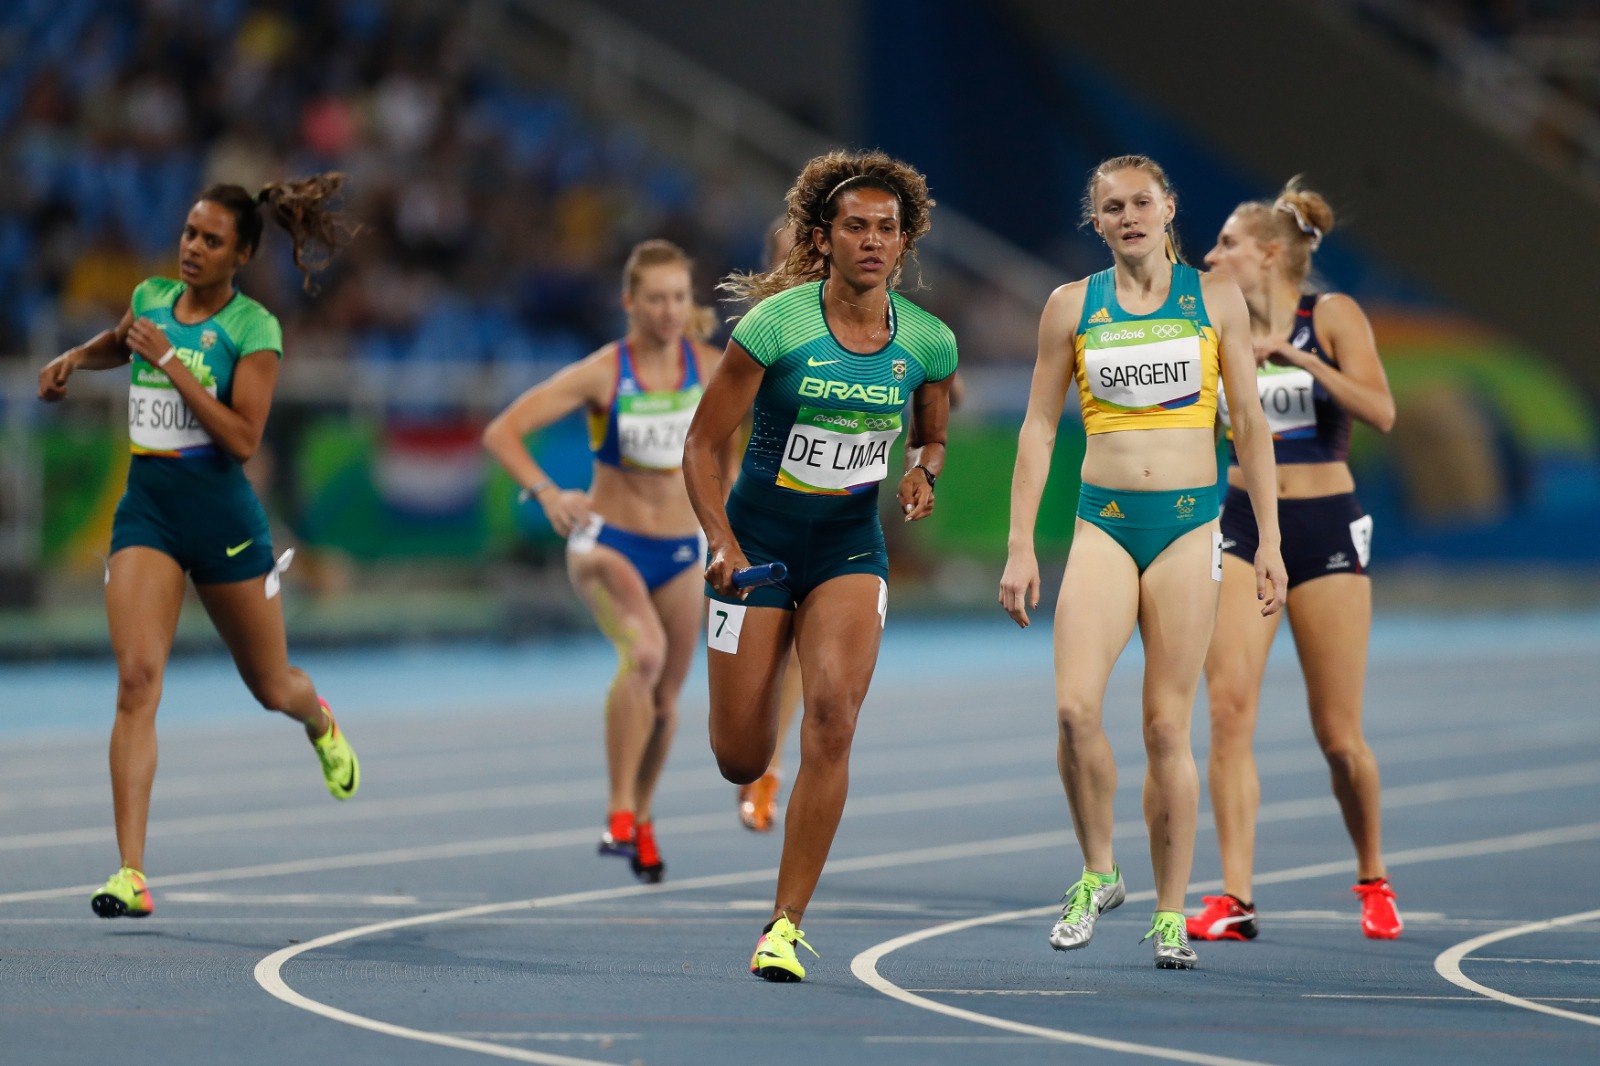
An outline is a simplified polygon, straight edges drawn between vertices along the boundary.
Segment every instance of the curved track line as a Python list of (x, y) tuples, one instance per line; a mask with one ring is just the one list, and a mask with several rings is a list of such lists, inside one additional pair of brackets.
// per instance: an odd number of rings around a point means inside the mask
[[(548, 1066), (614, 1066), (604, 1061), (557, 1056), (395, 1025), (322, 1004), (292, 989), (282, 977), (282, 966), (304, 952), (396, 929), (530, 909), (741, 884), (776, 878), (775, 867), (681, 880), (659, 885), (633, 885), (470, 907), (373, 923), (337, 932), (274, 952), (255, 965), (254, 977), (267, 993), (290, 1005), (344, 1024), (410, 1040)], [(833, 874), (923, 863), (949, 861), (1063, 846), (1072, 842), (1069, 832), (1053, 831), (992, 840), (914, 849), (828, 862), (827, 871)], [(1546, 846), (1600, 838), (1599, 822), (1559, 829), (1398, 853), (1389, 859), (1390, 865)], [(870, 986), (896, 998), (991, 1027), (1012, 1029), (1020, 1023), (945, 1007), (898, 988), (885, 979), (868, 980), (865, 971), (876, 976), (875, 965), (857, 968), (870, 949), (852, 961), (852, 972)], [(1024, 1030), (1029, 1035), (1117, 1050), (1200, 1063), (1237, 1064), (1246, 1061), (1202, 1056), (1048, 1030)], [(900, 946), (962, 928), (1054, 913), (1056, 905), (961, 921), (888, 942), (894, 946), (878, 953), (878, 959)], [(1320, 864), (1267, 874), (1257, 877), (1258, 884), (1300, 879), (1351, 869), (1353, 861)], [(1191, 886), (1198, 891), (1221, 886), (1216, 882)], [(1129, 832), (1142, 827), (1130, 822), (1117, 828)], [(1153, 893), (1135, 893), (1129, 899), (1152, 898)]]
[[(889, 997), (922, 1009), (973, 1023), (1057, 1041), (1184, 1062), (1234, 1064), (1246, 1061), (1091, 1037), (1084, 1034), (1029, 1025), (944, 1004), (902, 988), (878, 973), (877, 964), (891, 952), (935, 937), (987, 925), (1048, 916), (1058, 912), (1058, 904), (1010, 911), (945, 923), (885, 941), (858, 954), (851, 962), (852, 973), (863, 983)], [(1397, 852), (1385, 857), (1389, 867), (1558, 845), (1600, 839), (1600, 822)], [(1308, 879), (1354, 868), (1354, 861), (1347, 860), (1282, 869), (1255, 877), (1256, 884), (1279, 883)], [(1192, 884), (1192, 891), (1221, 889), (1221, 880)], [(1153, 890), (1128, 894), (1128, 902), (1154, 899)], [(1572, 1018), (1572, 1013), (1529, 1003), (1532, 1008)], [(1600, 916), (1600, 911), (1557, 921), (1565, 922)], [(1499, 933), (1467, 943), (1486, 943), (1507, 935)], [(1592, 1024), (1600, 1024), (1600, 1017), (1576, 1016)]]
[(616, 1066), (610, 1062), (543, 1053), (397, 1025), (345, 1011), (313, 1000), (290, 987), (280, 975), (283, 965), (302, 953), (366, 936), (414, 926), (500, 914), (523, 909), (535, 909), (700, 888), (715, 887), (776, 878), (776, 867), (723, 875), (715, 875), (658, 885), (633, 885), (471, 907), (374, 923), (337, 932), (282, 949), (262, 959), (254, 968), (254, 978), (269, 994), (290, 1005), (347, 1025), (405, 1039), (512, 1060), (555, 1066)]
[(1600, 919), (1599, 909), (1526, 924), (1476, 937), (1451, 947), (1436, 957), (1434, 964), (1435, 971), (1447, 981), (1469, 991), (1509, 1005), (1600, 1027), (1600, 1016), (1565, 1010), (1508, 994), (1475, 981), (1461, 972), (1460, 965), (1465, 957), (1480, 948), (1499, 941), (1592, 920)]
[[(919, 1008), (969, 1022), (1056, 1042), (1207, 1066), (1263, 1066), (1253, 1060), (1239, 1059), (1096, 1037), (1067, 1030), (1055, 1029), (1017, 1022), (944, 1004), (903, 989), (880, 976), (876, 969), (878, 960), (900, 948), (938, 936), (980, 926), (1037, 917), (1057, 913), (1057, 905), (1018, 910), (947, 923), (911, 933), (879, 944), (857, 955), (851, 962), (852, 973), (866, 985), (890, 997)], [(1147, 891), (1127, 895), (1127, 901), (1154, 900), (1155, 892)]]
[[(417, 915), (351, 928), (284, 948), (263, 958), (254, 969), (254, 978), (265, 991), (289, 1005), (344, 1024), (400, 1038), (547, 1066), (615, 1066), (607, 1062), (552, 1055), (397, 1025), (345, 1011), (313, 1000), (290, 987), (281, 974), (284, 964), (306, 952), (366, 936), (416, 926), (532, 909), (775, 880), (778, 872), (774, 867), (646, 885), (634, 885), (469, 907), (423, 915)], [(1063, 846), (1071, 840), (1069, 833), (1058, 831), (991, 840), (908, 850), (830, 862), (827, 868), (832, 873), (888, 868), (918, 863), (952, 861)]]

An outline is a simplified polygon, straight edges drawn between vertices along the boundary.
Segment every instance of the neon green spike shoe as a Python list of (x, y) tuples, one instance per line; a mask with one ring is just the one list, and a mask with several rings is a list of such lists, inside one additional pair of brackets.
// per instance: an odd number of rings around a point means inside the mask
[(1151, 929), (1139, 942), (1155, 937), (1154, 952), (1156, 967), (1167, 969), (1193, 969), (1197, 962), (1197, 953), (1189, 946), (1184, 915), (1175, 911), (1156, 911), (1153, 917)]
[(129, 867), (121, 867), (91, 899), (91, 906), (95, 914), (103, 918), (129, 917), (134, 918), (146, 917), (153, 912), (154, 904), (142, 873)]
[(768, 981), (778, 982), (801, 981), (805, 976), (805, 969), (798, 959), (794, 947), (795, 942), (801, 944), (816, 957), (821, 957), (804, 938), (805, 934), (785, 916), (780, 916), (760, 938), (750, 963), (751, 973)]
[(1125, 899), (1125, 889), (1119, 867), (1114, 865), (1109, 881), (1106, 876), (1085, 869), (1082, 878), (1068, 889), (1062, 900), (1064, 905), (1061, 917), (1052, 927), (1049, 937), (1050, 945), (1057, 950), (1070, 950), (1083, 947), (1091, 940), (1099, 915), (1120, 905)]
[(336, 799), (345, 800), (354, 795), (358, 788), (360, 777), (358, 760), (350, 745), (343, 735), (325, 701), (320, 701), (331, 725), (326, 733), (312, 742), (321, 764), (328, 790)]

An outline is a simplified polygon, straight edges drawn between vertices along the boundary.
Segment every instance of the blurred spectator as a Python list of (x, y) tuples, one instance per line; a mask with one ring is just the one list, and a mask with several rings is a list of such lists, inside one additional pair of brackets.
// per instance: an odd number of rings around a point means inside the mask
[[(253, 188), (292, 173), (340, 169), (348, 174), (346, 208), (364, 231), (309, 299), (285, 248), (270, 246), (238, 275), (242, 289), (276, 309), (289, 341), (286, 371), (305, 390), (354, 378), (366, 399), (405, 419), (463, 404), (489, 410), (520, 392), (536, 368), (582, 357), (619, 331), (616, 280), (628, 247), (651, 236), (674, 240), (696, 261), (696, 298), (715, 307), (717, 279), (760, 261), (764, 224), (778, 205), (778, 192), (753, 186), (743, 165), (697, 172), (652, 150), (642, 133), (621, 123), (597, 126), (566, 95), (521, 83), (472, 46), (468, 21), (433, 5), (398, 5), (379, 0), (224, 0), (199, 6), (180, 0), (57, 0), (0, 9), (0, 37), (13, 32), (29, 46), (0, 75), (0, 147), (15, 164), (0, 174), (0, 283), (17, 296), (0, 309), (0, 328), (12, 347), (55, 351), (92, 335), (122, 311), (134, 280), (169, 267), (178, 236), (171, 225), (202, 186), (227, 182)], [(943, 264), (918, 297), (961, 330), (964, 359), (1031, 361), (1035, 309)]]
[[(165, 223), (203, 184), (226, 180), (251, 187), (306, 166), (347, 170), (353, 211), (368, 229), (347, 263), (325, 278), (319, 301), (301, 299), (294, 267), (281, 256), (263, 256), (240, 279), (256, 296), (274, 301), (290, 335), (314, 338), (316, 354), (403, 362), (416, 352), (412, 332), (442, 303), (469, 304), (495, 326), (462, 341), (461, 357), (481, 361), (549, 352), (564, 356), (589, 350), (615, 331), (614, 276), (629, 244), (643, 235), (674, 234), (714, 279), (760, 241), (729, 224), (727, 211), (704, 210), (692, 177), (652, 159), (636, 135), (591, 128), (564, 98), (515, 85), (467, 48), (462, 31), (424, 11), (367, 0), (235, 0), (199, 10), (176, 0), (70, 0), (50, 27), (21, 25), (21, 39), (42, 44), (19, 59), (15, 107), (0, 106), (0, 142), (18, 165), (0, 180), (0, 281), (24, 296), (7, 310), (6, 335), (57, 347), (101, 327), (130, 289), (128, 280), (169, 255), (177, 237)], [(11, 18), (42, 18), (33, 5)], [(70, 53), (73, 78), (57, 73)]]
[(1343, 0), (1375, 26), (1455, 81), (1475, 111), (1492, 111), (1498, 123), (1517, 130), (1544, 155), (1600, 182), (1600, 6), (1592, 0)]
[(153, 272), (152, 266), (137, 253), (118, 225), (110, 224), (94, 235), (92, 241), (74, 260), (61, 284), (60, 310), (64, 326), (71, 332), (89, 335), (114, 326), (127, 308), (128, 294)]

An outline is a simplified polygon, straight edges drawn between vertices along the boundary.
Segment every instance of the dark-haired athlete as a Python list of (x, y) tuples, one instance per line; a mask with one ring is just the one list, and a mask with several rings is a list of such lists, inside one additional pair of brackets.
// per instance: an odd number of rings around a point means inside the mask
[(110, 742), (110, 769), (121, 866), (90, 902), (100, 917), (144, 917), (155, 909), (142, 871), (151, 790), (157, 763), (156, 712), (188, 574), (251, 693), (265, 707), (301, 722), (320, 760), (327, 788), (336, 799), (349, 799), (360, 785), (358, 760), (308, 676), (288, 662), (285, 629), (267, 520), (241, 466), (258, 448), (273, 398), (282, 352), (282, 333), (277, 318), (235, 288), (235, 274), (256, 252), (269, 216), (290, 234), (307, 286), (320, 261), (307, 262), (307, 252), (318, 246), (330, 256), (349, 228), (327, 205), (342, 184), (342, 174), (326, 174), (301, 181), (269, 184), (255, 196), (235, 185), (217, 185), (202, 193), (187, 215), (179, 245), (179, 279), (151, 278), (138, 285), (120, 324), (54, 359), (39, 374), (39, 396), (46, 401), (61, 400), (73, 372), (133, 365), (128, 414), (132, 457), (125, 494), (115, 513), (106, 589), (110, 637), (118, 668), (116, 716)]
[[(896, 492), (906, 522), (921, 519), (933, 511), (935, 482), (944, 460), (949, 381), (957, 362), (955, 338), (944, 324), (892, 290), (904, 260), (927, 229), (931, 201), (921, 174), (882, 153), (833, 153), (810, 160), (786, 196), (794, 246), (778, 270), (731, 278), (723, 287), (758, 304), (740, 320), (691, 426), (683, 464), (689, 493), (708, 540), (708, 627), (711, 743), (723, 775), (737, 784), (757, 780), (767, 768), (777, 739), (776, 690), (792, 640), (805, 678), (800, 763), (784, 819), (785, 837), (773, 912), (751, 959), (751, 972), (771, 981), (801, 980), (806, 974), (793, 945), (805, 942), (799, 924), (813, 893), (844, 807), (854, 727), (875, 667), (887, 606), (887, 556), (877, 510), (877, 486), (890, 476), (889, 455), (910, 399), (910, 432)], [(715, 457), (754, 405), (752, 436), (730, 497), (720, 479)], [(730, 582), (734, 569), (772, 561), (788, 565), (785, 582), (741, 594)]]

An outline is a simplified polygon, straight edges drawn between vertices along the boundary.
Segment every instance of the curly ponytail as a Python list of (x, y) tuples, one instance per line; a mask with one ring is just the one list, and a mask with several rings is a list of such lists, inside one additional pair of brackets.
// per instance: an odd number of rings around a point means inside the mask
[(234, 216), (239, 245), (254, 253), (259, 247), (266, 215), (288, 233), (293, 243), (294, 262), (303, 274), (303, 290), (313, 294), (318, 290), (311, 275), (326, 268), (336, 251), (360, 230), (360, 225), (330, 207), (344, 183), (345, 175), (340, 172), (328, 172), (300, 180), (268, 183), (254, 197), (237, 184), (215, 184), (200, 194), (198, 200), (217, 203)]

